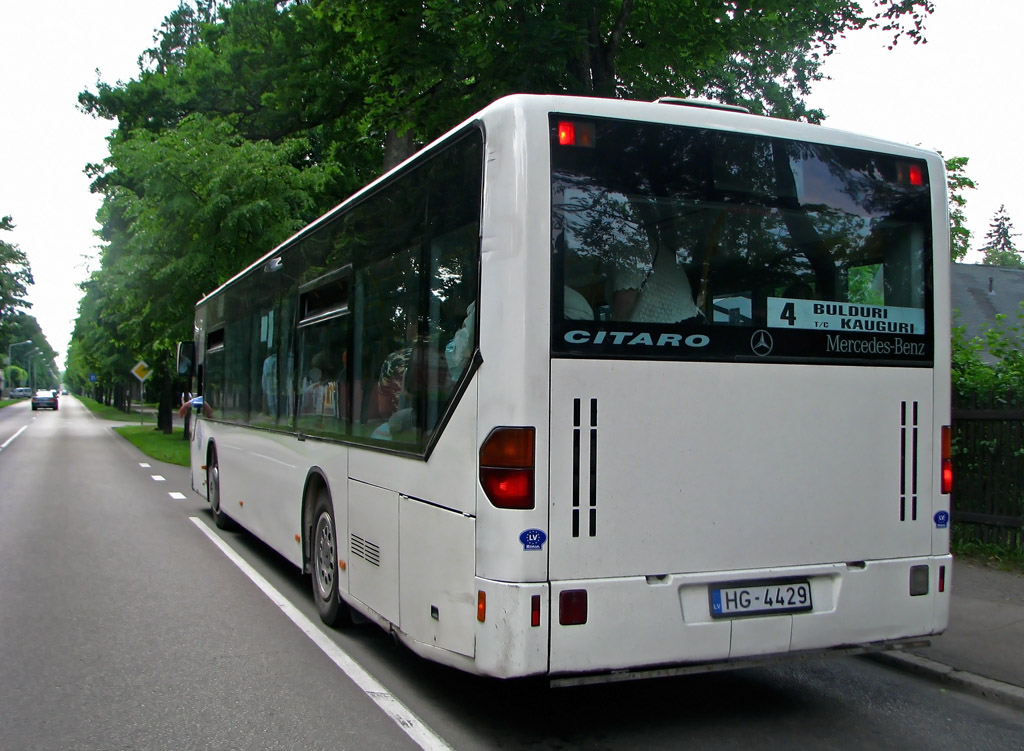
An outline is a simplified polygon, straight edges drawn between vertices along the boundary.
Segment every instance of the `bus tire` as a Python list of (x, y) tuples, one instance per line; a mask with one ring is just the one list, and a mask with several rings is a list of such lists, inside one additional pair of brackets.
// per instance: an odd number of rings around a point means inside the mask
[(341, 600), (338, 587), (339, 582), (338, 569), (338, 543), (334, 513), (330, 495), (326, 488), (321, 488), (318, 493), (313, 513), (312, 524), (313, 535), (310, 546), (311, 566), (311, 579), (313, 595), (321, 620), (331, 627), (351, 624), (351, 612), (348, 606)]
[(211, 451), (207, 469), (207, 486), (208, 498), (214, 522), (217, 528), (224, 530), (229, 530), (233, 528), (233, 520), (221, 509), (219, 479), (219, 467), (215, 451)]

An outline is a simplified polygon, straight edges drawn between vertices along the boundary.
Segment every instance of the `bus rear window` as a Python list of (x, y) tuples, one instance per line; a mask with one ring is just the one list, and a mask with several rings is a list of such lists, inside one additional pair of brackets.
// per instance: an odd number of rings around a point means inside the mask
[(902, 156), (750, 135), (644, 123), (573, 118), (576, 132), (592, 133), (583, 145), (559, 136), (567, 116), (551, 116), (552, 209), (552, 354), (557, 356), (838, 362), (929, 366), (932, 356), (930, 187), (926, 162)]

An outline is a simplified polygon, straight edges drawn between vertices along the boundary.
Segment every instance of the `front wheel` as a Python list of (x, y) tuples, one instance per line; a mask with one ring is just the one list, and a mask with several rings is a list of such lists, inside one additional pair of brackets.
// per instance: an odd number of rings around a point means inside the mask
[(221, 509), (219, 481), (219, 467), (217, 461), (216, 454), (212, 454), (209, 460), (207, 470), (207, 483), (208, 499), (211, 509), (215, 525), (220, 529), (224, 530), (228, 530), (233, 527), (233, 523), (229, 516)]
[(313, 534), (310, 551), (312, 560), (312, 589), (315, 602), (322, 621), (332, 627), (351, 623), (351, 613), (347, 605), (341, 600), (338, 589), (338, 549), (332, 502), (327, 490), (321, 490), (318, 495), (313, 517)]

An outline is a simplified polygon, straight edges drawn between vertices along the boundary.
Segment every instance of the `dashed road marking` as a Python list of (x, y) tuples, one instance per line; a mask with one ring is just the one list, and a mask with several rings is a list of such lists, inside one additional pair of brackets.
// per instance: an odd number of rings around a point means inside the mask
[(166, 481), (164, 477), (161, 475), (151, 475), (152, 479), (157, 482), (162, 482)]
[(27, 429), (28, 425), (25, 425), (16, 432), (6, 441), (2, 444), (0, 444), (0, 451), (7, 448), (23, 431)]
[(179, 492), (176, 491), (172, 492), (167, 493), (172, 499), (177, 500), (185, 500), (186, 496)]

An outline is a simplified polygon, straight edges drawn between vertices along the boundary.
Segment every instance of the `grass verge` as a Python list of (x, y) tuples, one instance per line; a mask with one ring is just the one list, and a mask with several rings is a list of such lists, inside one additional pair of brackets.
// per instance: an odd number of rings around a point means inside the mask
[(951, 542), (951, 549), (955, 558), (968, 561), (1002, 570), (1024, 574), (1024, 547), (1017, 548), (972, 540), (958, 540), (954, 538)]
[[(122, 421), (140, 420), (140, 416), (139, 412), (135, 411), (127, 413), (115, 407), (104, 405), (90, 398), (83, 396), (75, 397), (96, 416), (103, 419)], [(156, 417), (155, 413), (144, 413), (141, 418), (142, 424), (148, 424), (155, 425), (156, 421)]]
[[(154, 429), (156, 422), (156, 414), (147, 412), (142, 415), (141, 424), (113, 428), (121, 435), (151, 458), (164, 462), (189, 467), (189, 443), (182, 438), (182, 429), (176, 427), (170, 435)], [(138, 412), (126, 413), (119, 409), (104, 405), (86, 396), (77, 396), (78, 400), (99, 418), (118, 421), (141, 420)]]
[(170, 435), (146, 426), (122, 426), (113, 429), (124, 437), (148, 456), (159, 461), (184, 466), (189, 466), (189, 443), (182, 438), (182, 430), (178, 428), (174, 429)]

